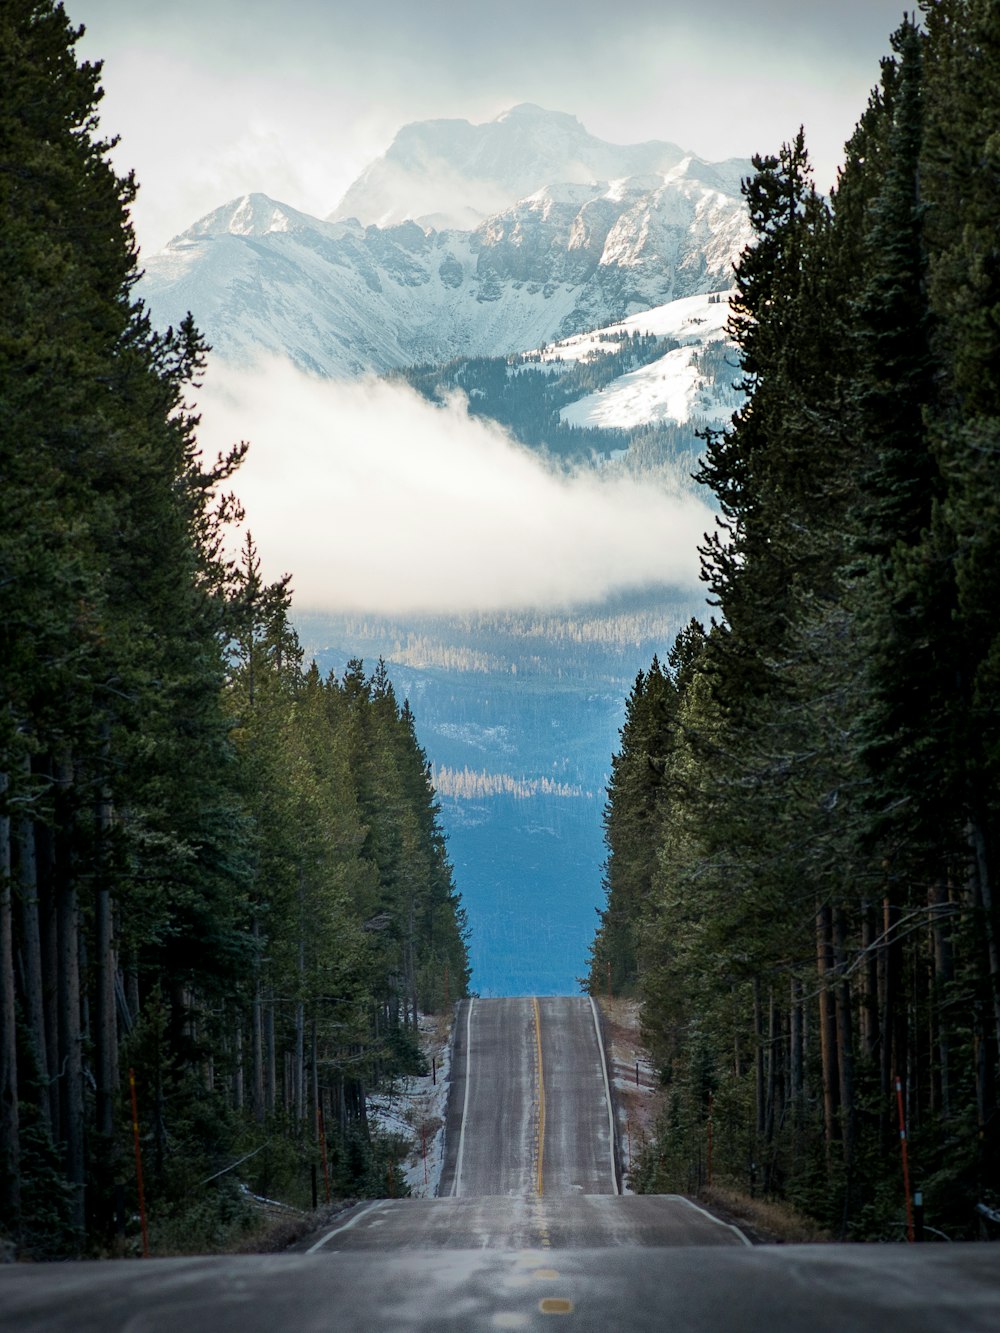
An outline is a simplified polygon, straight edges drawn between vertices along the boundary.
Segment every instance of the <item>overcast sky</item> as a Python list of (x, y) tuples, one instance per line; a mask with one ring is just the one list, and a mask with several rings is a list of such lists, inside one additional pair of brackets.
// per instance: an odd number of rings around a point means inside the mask
[(67, 0), (68, 13), (89, 30), (80, 50), (105, 62), (104, 129), (123, 136), (117, 161), (136, 170), (142, 188), (135, 215), (141, 244), (148, 254), (206, 212), (240, 193), (258, 189), (307, 212), (327, 214), (359, 171), (386, 148), (400, 125), (427, 117), (458, 117), (482, 123), (522, 100), (575, 114), (591, 133), (617, 143), (666, 138), (711, 159), (774, 150), (804, 122), (822, 189), (832, 184), (841, 149), (863, 107), (904, 6), (899, 0), (628, 0), (505, 0), (501, 3), (390, 0)]

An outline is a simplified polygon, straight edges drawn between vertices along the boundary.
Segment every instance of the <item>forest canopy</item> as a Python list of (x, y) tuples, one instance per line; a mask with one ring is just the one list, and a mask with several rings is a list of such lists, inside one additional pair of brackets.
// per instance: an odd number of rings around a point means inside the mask
[(994, 0), (926, 0), (920, 21), (903, 21), (852, 138), (831, 200), (816, 193), (802, 132), (774, 154), (758, 156), (744, 190), (755, 235), (738, 264), (729, 332), (739, 348), (745, 401), (726, 430), (709, 433), (699, 478), (714, 494), (721, 516), (702, 549), (703, 573), (718, 613), (707, 631), (696, 622), (634, 683), (606, 806), (607, 902), (593, 949), (590, 989), (641, 997), (645, 1027), (666, 1087), (666, 1111), (636, 1176), (645, 1190), (686, 1190), (705, 1182), (711, 1136), (716, 1180), (793, 1201), (842, 1237), (902, 1239), (908, 1226), (900, 1150), (901, 1112), (928, 1223), (950, 1238), (975, 1235), (981, 1218), (1000, 1203), (1000, 919), (996, 897), (1000, 827), (1000, 251), (1000, 13)]
[[(368, 1130), (365, 1091), (383, 1077), (420, 1068), (417, 1014), (442, 1009), (468, 985), (464, 916), (453, 883), (428, 768), (408, 705), (397, 700), (382, 663), (371, 675), (355, 660), (339, 680), (306, 665), (290, 621), (290, 579), (267, 583), (249, 536), (238, 561), (225, 558), (225, 538), (241, 511), (229, 487), (247, 445), (209, 464), (199, 452), (193, 404), (207, 352), (191, 320), (160, 334), (133, 295), (138, 260), (129, 215), (137, 184), (115, 173), (98, 124), (100, 66), (76, 61), (77, 31), (51, 0), (11, 0), (0, 9), (0, 258), (6, 293), (0, 309), (0, 1118), (0, 1234), (36, 1257), (101, 1252), (136, 1211), (129, 1081), (137, 1089), (153, 1241), (204, 1248), (247, 1219), (241, 1184), (300, 1203), (321, 1146), (327, 1151), (335, 1190), (356, 1195), (400, 1187), (393, 1149)], [(239, 1178), (223, 1171), (244, 1155), (250, 1162)]]

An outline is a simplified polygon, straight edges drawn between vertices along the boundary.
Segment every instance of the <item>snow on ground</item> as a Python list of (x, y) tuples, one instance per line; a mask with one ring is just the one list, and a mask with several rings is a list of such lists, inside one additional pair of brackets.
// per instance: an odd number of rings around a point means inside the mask
[(542, 363), (558, 360), (566, 361), (581, 360), (593, 354), (608, 354), (618, 350), (619, 341), (625, 336), (649, 334), (687, 344), (702, 344), (723, 339), (730, 312), (727, 291), (683, 298), (630, 316), (618, 323), (552, 343), (535, 353)]
[(421, 1045), (428, 1064), (428, 1074), (422, 1077), (409, 1076), (395, 1080), (390, 1089), (369, 1095), (367, 1104), (370, 1123), (388, 1133), (405, 1135), (412, 1147), (404, 1164), (404, 1175), (413, 1197), (435, 1197), (443, 1165), (445, 1117), (450, 1075), (451, 1016), (421, 1015), (419, 1025)]
[(632, 316), (615, 325), (562, 340), (532, 354), (538, 370), (549, 371), (566, 362), (576, 362), (617, 352), (625, 338), (637, 333), (682, 344), (653, 361), (612, 381), (609, 385), (562, 408), (560, 420), (568, 426), (604, 429), (631, 429), (651, 422), (712, 423), (728, 421), (737, 401), (728, 383), (717, 383), (698, 362), (707, 345), (726, 341), (725, 327), (730, 311), (727, 292), (684, 298)]
[(696, 363), (702, 345), (679, 347), (649, 364), (627, 373), (602, 390), (584, 397), (562, 409), (560, 416), (562, 423), (571, 426), (604, 429), (628, 429), (659, 421), (683, 424), (695, 418), (700, 422), (723, 422), (729, 419), (734, 407), (716, 394), (714, 381)]
[(623, 1193), (632, 1193), (629, 1177), (633, 1162), (655, 1133), (655, 1122), (662, 1100), (662, 1091), (658, 1075), (641, 1041), (639, 1004), (632, 1000), (597, 998), (602, 1013), (607, 1053), (612, 1079), (621, 1160), (624, 1172)]

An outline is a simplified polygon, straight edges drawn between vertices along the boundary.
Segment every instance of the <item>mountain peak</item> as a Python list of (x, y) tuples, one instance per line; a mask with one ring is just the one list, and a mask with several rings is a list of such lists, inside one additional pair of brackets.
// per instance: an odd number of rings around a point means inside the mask
[(232, 199), (197, 221), (182, 235), (184, 239), (201, 239), (218, 235), (263, 236), (276, 232), (298, 231), (306, 227), (316, 228), (316, 220), (260, 192), (251, 192)]
[(458, 119), (416, 122), (403, 126), (384, 155), (371, 164), (352, 185), (330, 217), (331, 221), (352, 218), (382, 226), (409, 219), (439, 228), (472, 229), (478, 222), (553, 184), (586, 184), (641, 175), (666, 174), (684, 158), (685, 152), (674, 144), (655, 141), (632, 146), (612, 145), (592, 136), (575, 116), (522, 102), (482, 125)]
[(516, 105), (502, 112), (494, 119), (493, 124), (501, 124), (509, 122), (516, 122), (537, 124), (546, 122), (553, 123), (560, 123), (586, 133), (578, 118), (568, 113), (548, 110), (533, 103), (525, 102)]

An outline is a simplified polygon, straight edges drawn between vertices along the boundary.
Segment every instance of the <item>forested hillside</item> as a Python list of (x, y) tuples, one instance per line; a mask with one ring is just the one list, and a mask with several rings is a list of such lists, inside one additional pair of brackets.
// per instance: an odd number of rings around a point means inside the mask
[(687, 1189), (707, 1177), (793, 1200), (843, 1236), (903, 1238), (906, 1221), (898, 1112), (905, 1114), (913, 1188), (923, 1191), (927, 1222), (953, 1238), (976, 1234), (978, 1205), (1000, 1203), (1000, 963), (998, 918), (1000, 501), (1000, 24), (993, 0), (941, 0), (923, 5), (923, 27), (904, 22), (847, 151), (846, 166), (831, 202), (815, 194), (801, 133), (776, 156), (759, 157), (745, 190), (756, 238), (739, 263), (731, 331), (740, 349), (747, 399), (728, 430), (710, 435), (700, 479), (715, 492), (722, 517), (703, 548), (703, 571), (721, 614), (707, 633), (695, 623), (635, 683), (609, 790), (607, 904), (593, 949), (591, 989), (637, 995), (667, 1091), (665, 1116), (637, 1174), (645, 1190)]
[[(659, 359), (680, 345), (676, 340), (646, 334), (613, 332), (603, 336), (609, 346), (589, 358), (541, 361), (537, 354), (523, 353), (502, 357), (457, 358), (441, 366), (418, 366), (396, 374), (433, 402), (443, 402), (448, 394), (458, 391), (466, 395), (469, 415), (495, 420), (520, 442), (568, 465), (610, 457), (628, 450), (635, 470), (650, 470), (670, 463), (681, 484), (686, 486), (701, 447), (693, 427), (673, 422), (650, 422), (626, 429), (581, 427), (566, 423), (559, 415), (564, 408), (589, 393), (597, 393), (622, 375)], [(704, 352), (703, 357), (714, 362), (709, 373), (721, 371), (715, 347)]]
[(0, 323), (0, 1234), (39, 1257), (103, 1250), (120, 1223), (136, 1245), (137, 1185), (129, 1095), (134, 1081), (153, 1248), (210, 1248), (247, 1220), (246, 1188), (305, 1205), (311, 1172), (325, 1152), (333, 1190), (357, 1195), (397, 1188), (392, 1147), (368, 1132), (365, 1089), (420, 1062), (415, 1018), (464, 994), (468, 976), (464, 928), (425, 756), (381, 666), (370, 676), (357, 659), (337, 678), (307, 667), (289, 620), (290, 581), (266, 582), (249, 537), (238, 563), (223, 558), (223, 539), (240, 506), (226, 490), (247, 446), (207, 466), (199, 453), (192, 405), (206, 351), (192, 323), (158, 335), (130, 294), (138, 273), (129, 210), (136, 184), (115, 175), (96, 122), (100, 69), (75, 61), (76, 32), (51, 0), (12, 0), (0, 10), (0, 262), (6, 283)]

